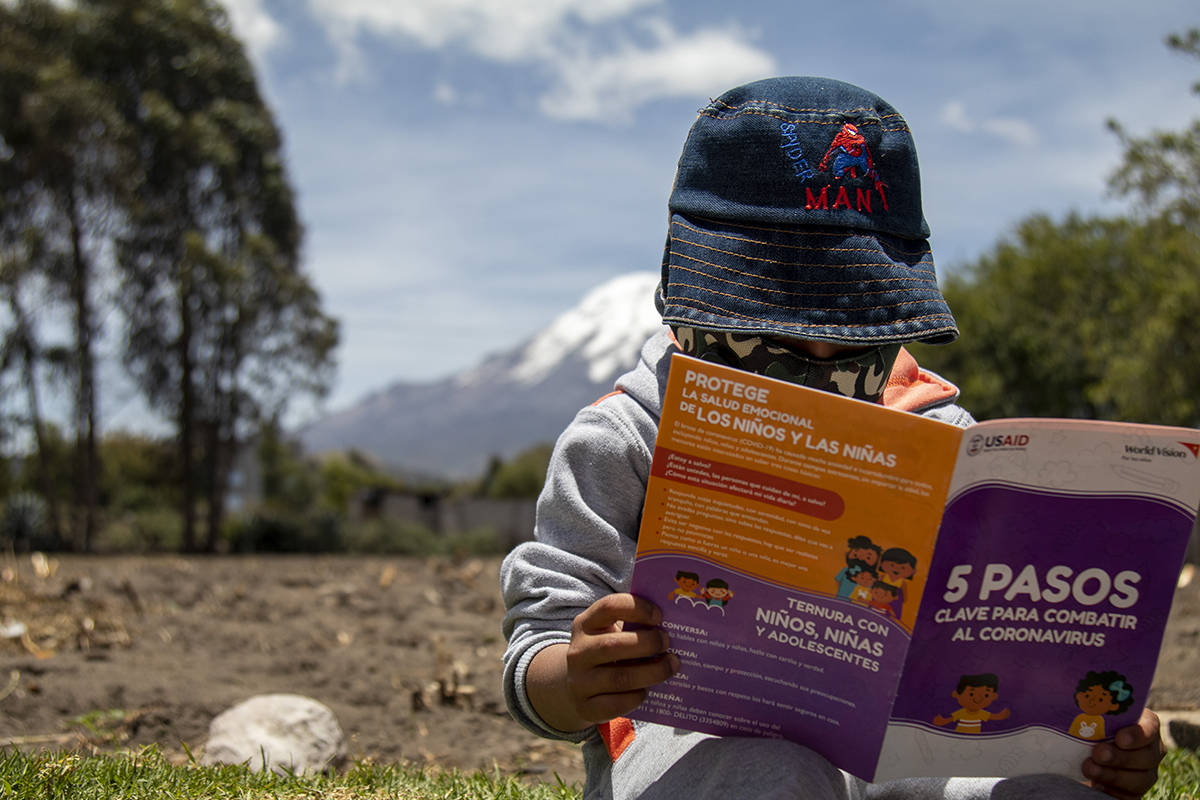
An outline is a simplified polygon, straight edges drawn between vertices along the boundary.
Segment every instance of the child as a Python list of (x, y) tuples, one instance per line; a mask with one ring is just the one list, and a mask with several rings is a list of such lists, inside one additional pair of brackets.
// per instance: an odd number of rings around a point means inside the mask
[(849, 578), (855, 585), (848, 596), (852, 602), (864, 605), (868, 605), (872, 597), (871, 590), (877, 579), (877, 574), (874, 568), (859, 562), (860, 566), (855, 566), (848, 569)]
[(700, 579), (698, 574), (691, 572), (679, 570), (675, 578), (678, 587), (670, 593), (670, 599), (675, 600), (680, 598), (695, 599), (697, 596), (695, 590), (699, 587)]
[(734, 596), (734, 592), (730, 590), (727, 582), (721, 579), (712, 579), (707, 582), (705, 590), (702, 592), (702, 596), (710, 607), (714, 606), (723, 608)]
[(1075, 717), (1069, 729), (1071, 735), (1090, 740), (1103, 740), (1105, 736), (1105, 724), (1103, 715), (1117, 715), (1126, 712), (1134, 701), (1133, 690), (1124, 676), (1114, 671), (1097, 672), (1090, 671), (1078, 684), (1075, 696), (1076, 703), (1082, 713)]
[(990, 712), (985, 709), (998, 698), (998, 677), (990, 673), (977, 675), (963, 675), (952, 695), (962, 707), (946, 718), (935, 714), (934, 725), (943, 726), (956, 721), (956, 733), (981, 734), (983, 721), (1007, 719), (1010, 715), (1010, 709), (1005, 709), (999, 712)]
[[(911, 781), (872, 786), (843, 773), (807, 748), (782, 740), (710, 736), (622, 718), (644, 701), (648, 689), (675, 675), (680, 668), (656, 604), (627, 592), (670, 358), (677, 352), (965, 426), (972, 417), (954, 403), (958, 389), (920, 368), (902, 346), (906, 342), (948, 343), (958, 336), (954, 320), (938, 288), (923, 215), (915, 146), (905, 120), (883, 99), (850, 84), (819, 78), (776, 78), (733, 89), (703, 108), (684, 145), (669, 203), (670, 228), (656, 301), (667, 327), (645, 343), (638, 366), (617, 380), (615, 392), (580, 412), (557, 442), (538, 507), (535, 541), (514, 548), (500, 570), (506, 607), (504, 695), (513, 718), (541, 736), (583, 743), (587, 798), (687, 797), (691, 799), (748, 797), (865, 798), (999, 797), (1025, 788), (1043, 798), (1094, 797), (1088, 788), (1062, 777)], [(1162, 756), (1156, 718), (1150, 716), (1094, 750), (1082, 769), (1099, 785), (1128, 799), (1149, 789)], [(899, 521), (879, 519), (881, 531)]]
[(908, 551), (903, 548), (889, 548), (880, 555), (879, 571), (882, 575), (882, 579), (898, 588), (892, 607), (896, 619), (902, 618), (903, 604), (907, 597), (906, 584), (915, 574), (917, 562), (916, 558)]
[(899, 621), (892, 604), (897, 600), (898, 587), (888, 583), (883, 578), (879, 578), (873, 584), (871, 590), (871, 599), (868, 604), (871, 609), (883, 614), (893, 621)]
[(839, 586), (837, 596), (848, 599), (855, 595), (860, 586), (857, 575), (865, 573), (874, 578), (876, 574), (872, 566), (868, 562), (855, 559), (847, 559), (847, 566), (840, 571), (835, 578)]

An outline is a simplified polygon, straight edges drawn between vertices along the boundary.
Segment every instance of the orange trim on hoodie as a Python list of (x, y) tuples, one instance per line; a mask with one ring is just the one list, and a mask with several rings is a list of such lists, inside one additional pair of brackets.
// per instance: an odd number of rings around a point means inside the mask
[(632, 721), (623, 717), (618, 717), (598, 725), (598, 730), (612, 761), (616, 762), (627, 747), (633, 743), (636, 734), (634, 730)]
[(938, 402), (953, 399), (958, 395), (958, 389), (929, 372), (922, 371), (914, 358), (905, 348), (901, 348), (884, 392), (882, 404), (887, 407), (904, 411), (916, 411)]
[(593, 406), (597, 406), (605, 400), (611, 397), (618, 395), (625, 394), (624, 390), (621, 389), (617, 389), (613, 391), (606, 394), (599, 398), (590, 405)]

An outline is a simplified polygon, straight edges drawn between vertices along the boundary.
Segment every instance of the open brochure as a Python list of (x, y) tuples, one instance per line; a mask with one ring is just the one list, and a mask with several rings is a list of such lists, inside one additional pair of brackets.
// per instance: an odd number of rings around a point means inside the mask
[(786, 738), (811, 748), (844, 770), (871, 781), (920, 776), (1006, 776), (1049, 772), (1075, 776), (1095, 743), (1138, 719), (1150, 687), (1174, 590), (1200, 499), (1200, 430), (1116, 423), (1037, 419), (995, 420), (964, 428), (677, 355), (672, 364), (642, 519), (632, 591), (660, 605), (682, 672), (654, 689), (631, 717), (714, 734)]

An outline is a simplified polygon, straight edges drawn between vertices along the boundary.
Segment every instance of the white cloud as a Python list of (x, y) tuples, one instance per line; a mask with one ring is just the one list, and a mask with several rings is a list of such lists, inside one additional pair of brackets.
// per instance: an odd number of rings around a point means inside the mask
[(462, 45), (478, 55), (501, 62), (518, 62), (552, 55), (553, 41), (574, 19), (593, 25), (621, 18), (643, 6), (657, 4), (662, 0), (525, 0), (515, 3), (510, 0), (309, 0), (316, 15), (339, 25), (343, 32), (357, 33), (367, 31), (383, 36), (401, 35), (433, 50), (455, 44)]
[[(709, 28), (683, 34), (650, 7), (661, 5), (662, 0), (470, 0), (308, 0), (316, 16), (322, 20), (343, 57), (338, 71), (343, 79), (363, 76), (367, 71), (357, 40), (365, 33), (409, 41), (428, 49), (462, 48), (477, 57), (502, 64), (538, 66), (552, 77), (553, 84), (539, 102), (547, 116), (571, 119), (628, 119), (633, 109), (656, 98), (714, 92), (750, 78), (765, 77), (774, 69), (774, 61), (766, 52), (752, 44), (742, 30)], [(647, 45), (634, 43), (634, 30)]]
[(559, 85), (541, 99), (541, 108), (548, 116), (567, 119), (629, 119), (634, 108), (661, 97), (713, 94), (752, 79), (770, 77), (775, 65), (771, 56), (747, 43), (736, 31), (706, 29), (682, 36), (662, 19), (647, 24), (655, 40), (652, 47), (641, 47), (628, 42), (615, 52), (597, 56), (586, 54), (560, 59), (559, 64)]
[(254, 60), (260, 63), (267, 52), (279, 43), (282, 37), (282, 30), (274, 18), (263, 9), (261, 0), (221, 0), (227, 12), (234, 33), (242, 41)]
[(974, 118), (969, 116), (963, 104), (952, 100), (943, 107), (940, 120), (954, 130), (970, 133), (981, 131), (995, 136), (1018, 146), (1031, 147), (1039, 143), (1039, 137), (1034, 126), (1024, 120), (1013, 118)]

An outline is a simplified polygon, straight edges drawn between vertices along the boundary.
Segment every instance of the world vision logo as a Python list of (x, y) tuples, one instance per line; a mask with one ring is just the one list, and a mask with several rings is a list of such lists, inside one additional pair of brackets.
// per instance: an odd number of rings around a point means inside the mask
[(854, 210), (864, 213), (873, 213), (878, 209), (889, 211), (884, 184), (874, 164), (874, 160), (865, 138), (854, 124), (846, 122), (834, 136), (823, 157), (815, 169), (805, 157), (796, 131), (797, 123), (784, 123), (781, 127), (782, 140), (781, 147), (792, 163), (796, 177), (806, 181), (812, 181), (827, 175), (826, 183), (815, 190), (812, 186), (805, 186), (806, 210)]
[[(1139, 460), (1150, 460), (1144, 457), (1163, 457), (1193, 461), (1200, 458), (1200, 444), (1183, 442), (1175, 442), (1186, 450), (1181, 450), (1171, 445), (1125, 445), (1124, 452), (1126, 456), (1143, 457)], [(1190, 453), (1191, 459), (1187, 458)]]

